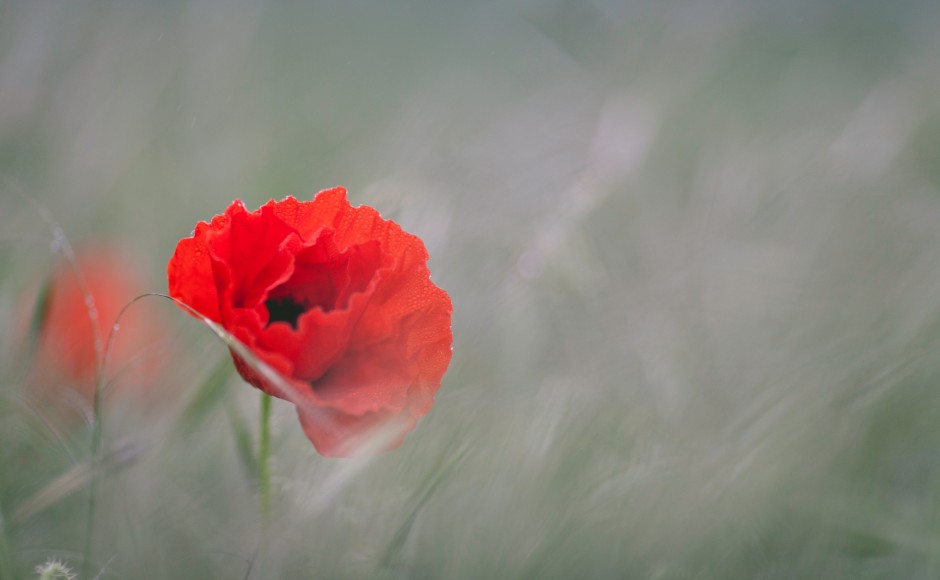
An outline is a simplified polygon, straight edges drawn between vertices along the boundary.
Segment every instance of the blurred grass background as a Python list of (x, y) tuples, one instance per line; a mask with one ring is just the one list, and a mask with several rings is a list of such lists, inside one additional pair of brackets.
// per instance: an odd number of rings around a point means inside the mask
[(58, 424), (30, 388), (29, 345), (21, 330), (43, 281), (59, 260), (52, 233), (32, 203), (46, 207), (73, 245), (108, 242), (137, 257), (153, 291), (165, 290), (165, 266), (178, 240), (239, 197), (252, 209), (267, 200), (345, 184), (353, 204), (369, 204), (426, 240), (434, 279), (454, 298), (454, 358), (434, 407), (400, 449), (371, 460), (329, 460), (316, 455), (287, 404), (275, 402), (274, 513), (269, 540), (258, 550), (261, 527), (248, 454), (256, 428), (257, 392), (230, 373), (226, 350), (210, 332), (169, 304), (153, 300), (168, 333), (139, 356), (172, 359), (153, 388), (159, 404), (137, 405), (129, 394), (107, 409), (92, 568), (99, 578), (940, 578), (940, 37), (940, 6), (931, 1), (853, 2), (528, 0), (512, 2), (144, 2), (0, 0), (0, 360), (0, 577), (21, 578), (52, 556), (82, 568), (90, 429), (86, 423)]

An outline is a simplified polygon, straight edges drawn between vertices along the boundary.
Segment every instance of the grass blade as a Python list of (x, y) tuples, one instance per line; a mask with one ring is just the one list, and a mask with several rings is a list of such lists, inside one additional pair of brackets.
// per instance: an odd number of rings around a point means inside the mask
[(248, 426), (244, 418), (235, 406), (231, 403), (227, 406), (229, 413), (230, 424), (235, 438), (236, 447), (243, 466), (249, 479), (254, 482), (258, 481), (259, 473), (259, 467), (255, 453), (252, 435)]
[[(232, 373), (234, 367), (227, 355), (219, 361), (193, 396), (178, 420), (178, 424), (183, 427), (201, 422), (213, 407), (217, 405), (226, 392), (225, 387)], [(182, 432), (186, 429), (180, 429), (173, 432)]]

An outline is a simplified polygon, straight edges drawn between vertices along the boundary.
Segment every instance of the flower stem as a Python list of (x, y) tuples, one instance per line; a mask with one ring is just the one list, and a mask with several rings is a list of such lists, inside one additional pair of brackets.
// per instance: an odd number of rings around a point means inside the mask
[(92, 557), (94, 524), (96, 505), (96, 496), (102, 434), (102, 417), (104, 378), (103, 364), (99, 372), (95, 388), (94, 402), (93, 429), (91, 447), (89, 492), (89, 497), (81, 578), (89, 577), (90, 568)]
[(2, 514), (0, 514), (0, 577), (6, 578), (13, 575), (14, 564), (12, 560), (12, 556), (9, 544), (7, 540), (4, 522), (2, 518)]
[(260, 425), (258, 467), (261, 502), (261, 513), (264, 526), (267, 527), (270, 517), (271, 492), (270, 469), (270, 420), (272, 399), (269, 394), (261, 392), (261, 406)]
[[(102, 342), (99, 328), (96, 321), (98, 314), (90, 294), (84, 288), (84, 283), (76, 267), (75, 272), (81, 283), (86, 300), (92, 325), (97, 363), (96, 381), (93, 402), (93, 428), (91, 445), (90, 468), (89, 497), (81, 578), (88, 578), (93, 554), (93, 536), (96, 508), (97, 486), (101, 464), (101, 449), (102, 445), (104, 393), (106, 381), (106, 373), (111, 357), (116, 335), (125, 312), (135, 303), (150, 296), (163, 296), (155, 293), (145, 293), (134, 298), (122, 307), (109, 331), (106, 343)], [(74, 257), (69, 246), (67, 257), (74, 268)]]

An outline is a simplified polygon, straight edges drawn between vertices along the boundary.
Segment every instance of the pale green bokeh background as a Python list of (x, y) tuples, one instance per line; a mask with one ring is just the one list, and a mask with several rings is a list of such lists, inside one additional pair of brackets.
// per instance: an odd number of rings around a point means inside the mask
[[(10, 330), (2, 338), (1, 570), (21, 576), (52, 555), (81, 567), (87, 489), (81, 487), (28, 518), (13, 517), (25, 502), (87, 457), (90, 433), (80, 425), (56, 439), (24, 409), (25, 380), (15, 328), (27, 296), (54, 262), (48, 228), (19, 192), (47, 208), (73, 243), (107, 239), (137, 254), (156, 291), (165, 290), (164, 269), (177, 241), (238, 197), (253, 209), (270, 198), (305, 197), (337, 184), (426, 240), (434, 279), (454, 298), (454, 359), (434, 408), (399, 450), (365, 462), (318, 458), (286, 403), (275, 407), (275, 522), (270, 543), (256, 558), (252, 577), (548, 578), (933, 578), (940, 575), (940, 525), (936, 513), (940, 449), (940, 6), (933, 2), (573, 2), (52, 2), (0, 0), (0, 315)], [(232, 424), (239, 415), (253, 431), (257, 392), (233, 376), (197, 423), (179, 425), (182, 411), (226, 352), (197, 321), (164, 304), (173, 337), (155, 348), (178, 357), (165, 380), (170, 405), (148, 414), (120, 408), (107, 418), (104, 447), (142, 449), (103, 479), (93, 568), (104, 578), (244, 578), (259, 537), (257, 498), (240, 462)]]

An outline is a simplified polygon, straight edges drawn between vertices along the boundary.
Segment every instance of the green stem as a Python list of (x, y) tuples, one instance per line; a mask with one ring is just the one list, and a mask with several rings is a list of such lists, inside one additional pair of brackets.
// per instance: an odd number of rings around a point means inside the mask
[(0, 577), (4, 578), (13, 576), (13, 570), (14, 566), (12, 561), (12, 557), (10, 548), (6, 538), (6, 530), (3, 526), (3, 521), (0, 519)]
[(88, 508), (81, 578), (88, 578), (92, 559), (94, 522), (95, 517), (98, 473), (100, 458), (100, 451), (103, 425), (102, 416), (104, 377), (104, 371), (101, 370), (97, 379), (94, 400), (93, 431), (91, 448), (89, 494)]
[(267, 527), (270, 517), (271, 492), (270, 469), (270, 420), (272, 400), (271, 396), (262, 392), (260, 424), (258, 471), (261, 497), (261, 510), (264, 526)]
[[(81, 578), (88, 578), (93, 554), (93, 536), (96, 506), (97, 483), (101, 461), (101, 453), (103, 422), (104, 391), (106, 379), (106, 372), (112, 355), (112, 351), (120, 323), (126, 311), (137, 302), (150, 296), (169, 297), (159, 293), (145, 293), (134, 298), (121, 308), (108, 334), (107, 341), (103, 343), (99, 328), (95, 321), (98, 315), (94, 307), (94, 303), (75, 264), (71, 248), (65, 241), (66, 257), (72, 266), (88, 305), (95, 345), (97, 373), (93, 403), (93, 429), (91, 447), (88, 514), (87, 519)], [(57, 236), (61, 235), (57, 229)]]
[[(8, 539), (8, 529), (6, 521), (4, 506), (0, 502), (0, 578), (13, 577), (13, 571), (15, 567)], [(8, 465), (9, 455), (4, 452), (0, 462), (0, 494), (4, 495), (8, 484), (6, 465)]]

